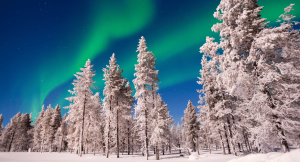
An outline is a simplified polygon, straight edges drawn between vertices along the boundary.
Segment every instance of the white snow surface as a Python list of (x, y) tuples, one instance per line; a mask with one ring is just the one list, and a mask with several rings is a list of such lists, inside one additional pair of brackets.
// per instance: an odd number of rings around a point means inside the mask
[(234, 159), (227, 162), (300, 162), (300, 149), (296, 149), (298, 150), (292, 150), (292, 151), (287, 153), (273, 152), (265, 154), (251, 154), (244, 157), (241, 157), (237, 159)]
[[(123, 154), (125, 155), (120, 154), (120, 159), (116, 158), (116, 155), (112, 154), (107, 158), (101, 154), (96, 154), (95, 157), (92, 153), (88, 154), (85, 154), (81, 157), (80, 157), (73, 153), (65, 152), (60, 153), (54, 152), (51, 153), (47, 152), (43, 153), (37, 152), (0, 152), (0, 162), (100, 162), (143, 162), (155, 161), (155, 155), (151, 154), (148, 161), (147, 161), (145, 157), (140, 154), (129, 155)], [(170, 154), (160, 155), (160, 161), (179, 162), (188, 162), (191, 160), (195, 161), (208, 162), (300, 162), (300, 149), (292, 151), (288, 153), (284, 153), (274, 152), (266, 154), (252, 154), (242, 157), (237, 157), (230, 155), (222, 155), (222, 151), (214, 151), (210, 155), (207, 150), (201, 150), (199, 155), (193, 152), (191, 156), (184, 155), (186, 156), (180, 158), (180, 154), (176, 151)]]

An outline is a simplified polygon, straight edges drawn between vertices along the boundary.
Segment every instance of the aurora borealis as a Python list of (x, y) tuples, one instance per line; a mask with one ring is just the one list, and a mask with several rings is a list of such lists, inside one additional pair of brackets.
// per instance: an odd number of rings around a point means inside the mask
[[(141, 36), (145, 36), (148, 48), (157, 58), (156, 67), (159, 71), (160, 85), (160, 93), (176, 122), (179, 122), (189, 99), (194, 105), (198, 105), (198, 94), (195, 89), (202, 89), (196, 82), (199, 75), (201, 56), (199, 49), (205, 41), (206, 36), (212, 36), (219, 40), (218, 34), (211, 31), (211, 26), (218, 21), (212, 16), (220, 0), (202, 0), (103, 0), (80, 0), (76, 1), (68, 0), (38, 0), (34, 1), (10, 0), (1, 3), (0, 17), (1, 21), (0, 39), (1, 59), (1, 75), (0, 112), (4, 117), (4, 126), (18, 112), (27, 113), (32, 112), (33, 118), (37, 116), (43, 104), (47, 105), (52, 104), (52, 108), (57, 104), (65, 106), (69, 103), (64, 99), (72, 95), (66, 91), (73, 88), (71, 84), (74, 78), (74, 74), (83, 66), (86, 60), (90, 59), (97, 74), (94, 79), (101, 95), (104, 87), (103, 74), (102, 70), (108, 63), (110, 57), (114, 52), (119, 65), (124, 71), (123, 76), (132, 83), (134, 69), (137, 59), (136, 47)], [(283, 9), (291, 3), (295, 3), (294, 9), (291, 13), (296, 16), (296, 20), (300, 21), (300, 3), (296, 0), (259, 0), (260, 6), (265, 6), (261, 14), (271, 25), (280, 25), (275, 21), (284, 11)]]

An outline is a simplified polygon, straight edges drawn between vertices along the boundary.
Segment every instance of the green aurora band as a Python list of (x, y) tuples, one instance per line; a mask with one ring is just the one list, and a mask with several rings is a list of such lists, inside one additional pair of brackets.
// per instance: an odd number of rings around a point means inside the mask
[[(43, 103), (48, 94), (57, 87), (71, 79), (76, 72), (81, 68), (88, 59), (93, 59), (107, 49), (109, 45), (115, 40), (129, 36), (139, 31), (151, 22), (155, 12), (154, 5), (151, 0), (146, 0), (142, 1), (138, 0), (124, 0), (119, 2), (118, 5), (109, 0), (99, 1), (97, 5), (91, 6), (92, 14), (91, 12), (92, 20), (90, 25), (92, 28), (84, 42), (81, 42), (82, 45), (74, 56), (74, 58), (68, 58), (68, 61), (62, 60), (61, 64), (65, 64), (65, 69), (63, 70), (50, 65), (42, 67), (39, 72), (39, 78), (45, 78), (38, 86), (40, 87), (39, 91), (40, 91), (39, 96), (35, 96), (32, 100), (31, 106), (31, 110), (33, 117), (37, 117)], [(54, 77), (48, 77), (49, 73), (44, 72), (50, 70)], [(26, 93), (22, 96), (26, 99)]]
[[(73, 78), (73, 74), (79, 70), (89, 57), (94, 65), (99, 63), (93, 62), (94, 58), (98, 57), (115, 41), (132, 35), (140, 31), (149, 24), (154, 17), (155, 11), (154, 5), (151, 0), (145, 1), (123, 1), (117, 6), (107, 0), (92, 7), (92, 14), (90, 22), (91, 29), (87, 37), (82, 41), (78, 51), (71, 60), (69, 58), (64, 70), (54, 68), (55, 72), (52, 73), (56, 76), (40, 83), (40, 96), (36, 96), (32, 99), (32, 104), (31, 111), (34, 117), (36, 117), (46, 97), (51, 91)], [(151, 35), (145, 38), (148, 45), (148, 50), (153, 52), (157, 60), (157, 69), (163, 71), (159, 73), (161, 82), (160, 89), (190, 80), (196, 80), (199, 75), (200, 63), (196, 65), (190, 65), (188, 60), (200, 54), (198, 49), (205, 41), (206, 36), (215, 37), (217, 42), (219, 39), (218, 33), (212, 33), (211, 28), (218, 20), (213, 17), (213, 13), (217, 7), (216, 4), (204, 4), (202, 11), (197, 5), (185, 15), (193, 15), (189, 17), (172, 18), (174, 19), (167, 25), (155, 31), (150, 31)], [(298, 1), (296, 0), (287, 0), (283, 1), (279, 0), (258, 1), (261, 6), (265, 6), (261, 14), (263, 18), (267, 18), (271, 26), (280, 25), (274, 21), (284, 12), (284, 8), (290, 4)], [(126, 51), (126, 60), (118, 59), (118, 53), (116, 53), (116, 58), (120, 66), (124, 71), (123, 76), (131, 82), (133, 78), (134, 66), (137, 62), (137, 58), (136, 47), (131, 47), (131, 52)], [(97, 71), (94, 79), (101, 95), (104, 86), (102, 71)], [(300, 3), (294, 6), (295, 11), (290, 12), (299, 20), (300, 14)], [(65, 102), (65, 94), (60, 94), (56, 103), (60, 104)], [(41, 72), (45, 69), (41, 69), (40, 78), (46, 78), (46, 74)], [(178, 62), (179, 57), (181, 61), (180, 65), (169, 62)], [(168, 67), (164, 72), (163, 68), (168, 61)], [(109, 60), (104, 60), (106, 66)], [(42, 68), (49, 68), (50, 64)], [(136, 40), (136, 46), (138, 45), (138, 40)]]

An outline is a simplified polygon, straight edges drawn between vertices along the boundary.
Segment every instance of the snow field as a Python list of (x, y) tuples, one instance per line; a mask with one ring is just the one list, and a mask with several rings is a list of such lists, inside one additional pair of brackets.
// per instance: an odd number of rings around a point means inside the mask
[[(120, 155), (120, 158), (117, 158), (115, 154), (110, 155), (108, 159), (103, 154), (96, 154), (95, 157), (92, 153), (88, 154), (85, 154), (81, 157), (80, 157), (73, 153), (65, 152), (60, 153), (54, 152), (50, 153), (48, 152), (44, 153), (36, 152), (0, 152), (0, 162), (147, 162), (146, 158), (140, 154), (128, 155)], [(197, 161), (206, 162), (300, 162), (300, 149), (293, 150), (289, 153), (273, 152), (266, 154), (251, 154), (244, 156), (240, 157), (236, 157), (231, 155), (223, 155), (221, 151), (215, 151), (211, 154), (206, 150), (201, 150), (199, 156), (194, 151), (191, 156), (180, 157), (180, 155), (177, 151), (173, 151), (173, 153), (164, 155), (160, 155), (160, 161), (179, 162)], [(155, 161), (155, 155), (151, 153), (148, 161)]]

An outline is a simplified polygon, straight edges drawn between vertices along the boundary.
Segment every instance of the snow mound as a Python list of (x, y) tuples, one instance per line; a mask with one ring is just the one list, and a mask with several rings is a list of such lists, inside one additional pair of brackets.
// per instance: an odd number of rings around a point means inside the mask
[(192, 154), (190, 155), (188, 160), (192, 160), (192, 161), (200, 159), (199, 158), (199, 154), (198, 156), (197, 152), (192, 152), (194, 153), (190, 153)]
[(280, 153), (274, 152), (266, 154), (255, 154), (247, 155), (247, 156), (236, 159), (233, 159), (227, 162), (299, 162), (300, 160), (300, 149), (299, 149), (286, 153)]

